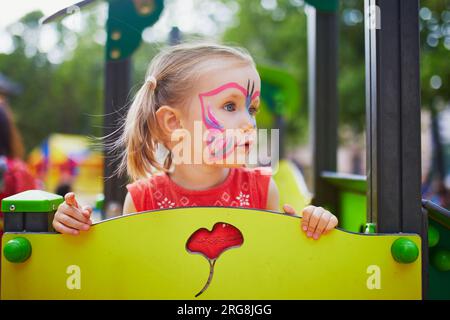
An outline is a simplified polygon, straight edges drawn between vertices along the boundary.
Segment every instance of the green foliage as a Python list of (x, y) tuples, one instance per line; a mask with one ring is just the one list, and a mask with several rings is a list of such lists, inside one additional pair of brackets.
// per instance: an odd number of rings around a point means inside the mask
[[(97, 12), (88, 10), (83, 20), (85, 25), (81, 31), (75, 32), (67, 28), (60, 22), (53, 24), (58, 40), (57, 48), (65, 60), (55, 63), (51, 53), (40, 52), (39, 46), (42, 29), (38, 22), (43, 13), (37, 11), (27, 14), (16, 24), (22, 28), (8, 28), (14, 40), (14, 51), (9, 54), (0, 54), (0, 71), (23, 87), (22, 95), (11, 98), (11, 104), (28, 150), (37, 145), (52, 132), (73, 133), (101, 136), (103, 119), (104, 44), (97, 39), (105, 27), (97, 22)], [(298, 82), (300, 101), (296, 114), (287, 121), (287, 144), (291, 146), (306, 141), (308, 125), (307, 94), (308, 87), (307, 78), (307, 26), (303, 0), (258, 1), (238, 0), (201, 0), (197, 3), (216, 1), (238, 8), (233, 22), (223, 34), (224, 43), (239, 45), (247, 48), (259, 64), (273, 65), (290, 71)], [(340, 16), (339, 47), (339, 76), (338, 80), (340, 117), (340, 124), (357, 133), (362, 132), (365, 126), (365, 83), (363, 1), (355, 0), (341, 0), (339, 11)], [(431, 0), (422, 2), (421, 19), (421, 69), (422, 105), (430, 109), (438, 100), (447, 103), (450, 99), (450, 69), (448, 65), (450, 54), (450, 0)], [(133, 85), (130, 98), (142, 81), (149, 62), (163, 44), (142, 44), (133, 57)], [(439, 76), (441, 86), (433, 88), (430, 83), (432, 76)], [(200, 37), (197, 35), (183, 35), (185, 39)]]
[[(450, 70), (449, 66), (450, 62), (450, 0), (441, 1), (426, 1), (422, 2), (422, 8), (420, 14), (420, 20), (421, 30), (420, 34), (421, 40), (421, 93), (422, 105), (427, 108), (437, 107), (436, 103), (442, 105), (450, 101)], [(435, 78), (434, 89), (431, 84), (433, 75)]]
[[(295, 119), (289, 119), (288, 143), (292, 144), (303, 140), (299, 136), (304, 135), (307, 121), (306, 105), (307, 101), (307, 59), (306, 48), (307, 44), (306, 25), (306, 18), (302, 1), (290, 0), (273, 1), (274, 5), (267, 9), (262, 6), (264, 1), (228, 0), (216, 0), (226, 3), (235, 2), (239, 4), (239, 10), (233, 26), (225, 33), (224, 38), (227, 42), (236, 43), (247, 48), (256, 58), (257, 62), (268, 60), (285, 66), (295, 74), (299, 82), (299, 87), (302, 97), (302, 105), (299, 109), (299, 117)], [(365, 127), (365, 75), (364, 22), (363, 18), (364, 2), (356, 0), (341, 0), (339, 11), (340, 18), (339, 31), (339, 63), (338, 84), (340, 125), (350, 128), (354, 133), (361, 133)], [(424, 20), (421, 13), (421, 23), (423, 27), (421, 33), (421, 69), (422, 101), (423, 107), (429, 107), (436, 98), (447, 103), (450, 99), (450, 70), (448, 66), (450, 55), (450, 1), (431, 0), (422, 3), (422, 7), (430, 8), (431, 14), (430, 19)], [(443, 83), (439, 89), (433, 89), (430, 85), (430, 80), (433, 75), (438, 75)], [(429, 36), (438, 38), (437, 45), (432, 48), (427, 42)]]
[[(307, 130), (307, 104), (307, 77), (306, 17), (303, 11), (303, 7), (296, 1), (281, 0), (277, 2), (277, 7), (273, 9), (264, 9), (260, 4), (253, 1), (237, 0), (240, 8), (236, 16), (234, 26), (228, 29), (223, 36), (224, 43), (235, 44), (245, 47), (252, 55), (257, 63), (275, 65), (290, 71), (297, 78), (301, 99), (301, 103), (295, 116), (287, 120), (287, 144), (290, 145), (305, 141)], [(224, 0), (225, 3), (231, 2)]]
[[(364, 10), (364, 1), (359, 1), (346, 0), (341, 2), (340, 11), (339, 39), (338, 84), (339, 112), (339, 125), (349, 127), (354, 133), (361, 133), (365, 127), (365, 57), (364, 24), (362, 17)], [(354, 21), (350, 18), (355, 14)]]
[[(237, 0), (240, 7), (234, 26), (225, 33), (224, 38), (226, 42), (236, 43), (245, 47), (249, 50), (258, 62), (269, 61), (286, 67), (296, 76), (301, 97), (301, 103), (296, 116), (288, 119), (287, 138), (287, 144), (292, 145), (306, 141), (308, 120), (307, 95), (308, 86), (307, 41), (307, 18), (301, 1), (284, 0), (276, 2), (276, 6), (269, 9), (264, 9), (260, 2)], [(364, 130), (365, 90), (364, 61), (364, 32), (362, 19), (352, 24), (340, 23), (339, 66), (339, 76), (338, 80), (340, 116), (340, 123), (351, 126), (357, 132)], [(363, 8), (363, 2), (347, 0), (341, 1), (340, 14), (343, 18), (350, 9), (357, 10), (362, 16)], [(222, 0), (226, 3), (230, 1)]]
[(27, 151), (37, 145), (50, 134), (54, 132), (101, 135), (103, 107), (103, 47), (94, 41), (94, 36), (98, 30), (94, 15), (87, 18), (87, 27), (80, 33), (76, 33), (66, 28), (60, 22), (56, 27), (58, 39), (58, 48), (62, 51), (67, 50), (69, 41), (76, 42), (76, 49), (72, 52), (66, 52), (68, 59), (59, 64), (52, 64), (49, 60), (49, 54), (40, 52), (38, 45), (41, 34), (41, 27), (38, 21), (43, 16), (41, 12), (36, 11), (28, 14), (20, 20), (19, 24), (23, 25), (22, 33), (14, 36), (15, 49), (10, 55), (0, 54), (0, 71), (23, 87), (22, 93), (16, 97), (12, 97), (10, 103), (13, 109), (18, 126), (23, 136)]

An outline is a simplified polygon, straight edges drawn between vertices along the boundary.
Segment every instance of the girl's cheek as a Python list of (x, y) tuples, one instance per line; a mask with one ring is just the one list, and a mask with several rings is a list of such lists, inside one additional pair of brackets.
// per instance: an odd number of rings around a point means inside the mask
[(235, 125), (237, 119), (235, 119), (230, 115), (223, 117), (226, 118), (221, 121), (222, 126), (226, 129), (232, 129), (234, 127), (234, 123)]

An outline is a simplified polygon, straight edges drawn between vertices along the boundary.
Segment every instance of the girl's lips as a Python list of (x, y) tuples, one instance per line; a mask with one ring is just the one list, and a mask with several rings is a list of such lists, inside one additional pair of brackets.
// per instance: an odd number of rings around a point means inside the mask
[(248, 137), (246, 137), (241, 141), (236, 141), (236, 146), (252, 146), (253, 142), (254, 142), (252, 137), (246, 136)]
[(246, 154), (250, 152), (252, 144), (252, 142), (251, 141), (247, 141), (247, 142), (235, 145), (235, 150), (240, 150)]
[(237, 142), (236, 145), (238, 147), (246, 146), (244, 147), (249, 147), (254, 143), (251, 141), (245, 141), (247, 142), (242, 142), (238, 144)]

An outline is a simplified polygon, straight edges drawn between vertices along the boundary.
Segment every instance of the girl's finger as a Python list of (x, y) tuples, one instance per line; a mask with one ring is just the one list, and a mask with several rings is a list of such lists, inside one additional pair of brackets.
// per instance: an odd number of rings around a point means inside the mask
[(332, 230), (336, 227), (338, 223), (338, 218), (337, 220), (336, 216), (332, 215), (323, 233), (325, 234), (326, 233)]
[(67, 234), (78, 235), (79, 233), (79, 231), (68, 227), (63, 225), (63, 224), (57, 221), (53, 221), (53, 226), (56, 231), (63, 234)]
[(66, 204), (67, 205), (63, 205), (61, 212), (63, 215), (67, 215), (83, 223), (91, 224), (91, 222), (89, 218), (90, 215), (90, 213), (88, 217), (86, 214), (83, 214), (82, 210), (75, 208)]
[(66, 194), (64, 198), (65, 198), (65, 201), (67, 204), (76, 208), (79, 208), (79, 206), (75, 198), (75, 194), (72, 192), (70, 192)]
[(82, 212), (88, 219), (92, 213), (93, 210), (92, 207), (87, 205), (88, 206), (83, 206), (82, 208)]
[(316, 228), (321, 217), (321, 216), (325, 211), (324, 209), (320, 207), (316, 207), (313, 212), (309, 220), (308, 228), (307, 232), (307, 236), (310, 237), (312, 236)]
[(295, 209), (291, 206), (289, 204), (285, 204), (283, 207), (284, 212), (288, 214), (296, 214)]
[(309, 220), (315, 208), (314, 206), (306, 206), (302, 211), (302, 227), (304, 231), (307, 231), (309, 222)]
[(315, 240), (319, 239), (320, 236), (323, 232), (327, 226), (330, 220), (332, 215), (327, 211), (325, 211), (322, 215), (313, 234), (313, 237)]
[(84, 210), (88, 210), (86, 211), (92, 212), (92, 210), (93, 210), (91, 206), (87, 205), (86, 205), (81, 208)]
[(68, 215), (60, 214), (57, 216), (57, 218), (55, 214), (56, 221), (60, 223), (67, 227), (69, 227), (78, 230), (82, 230), (87, 231), (90, 227), (89, 225), (81, 222), (75, 219)]

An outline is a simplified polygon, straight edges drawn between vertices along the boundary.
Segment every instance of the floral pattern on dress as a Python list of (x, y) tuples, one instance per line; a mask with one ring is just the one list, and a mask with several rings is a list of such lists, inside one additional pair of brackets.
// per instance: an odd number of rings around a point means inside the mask
[(160, 209), (169, 208), (173, 208), (175, 204), (175, 203), (171, 201), (166, 197), (161, 202), (157, 202), (157, 206), (158, 205)]
[(236, 197), (236, 200), (238, 200), (241, 207), (242, 206), (248, 206), (250, 204), (249, 201), (249, 194), (245, 194), (242, 192), (240, 192), (239, 196)]

